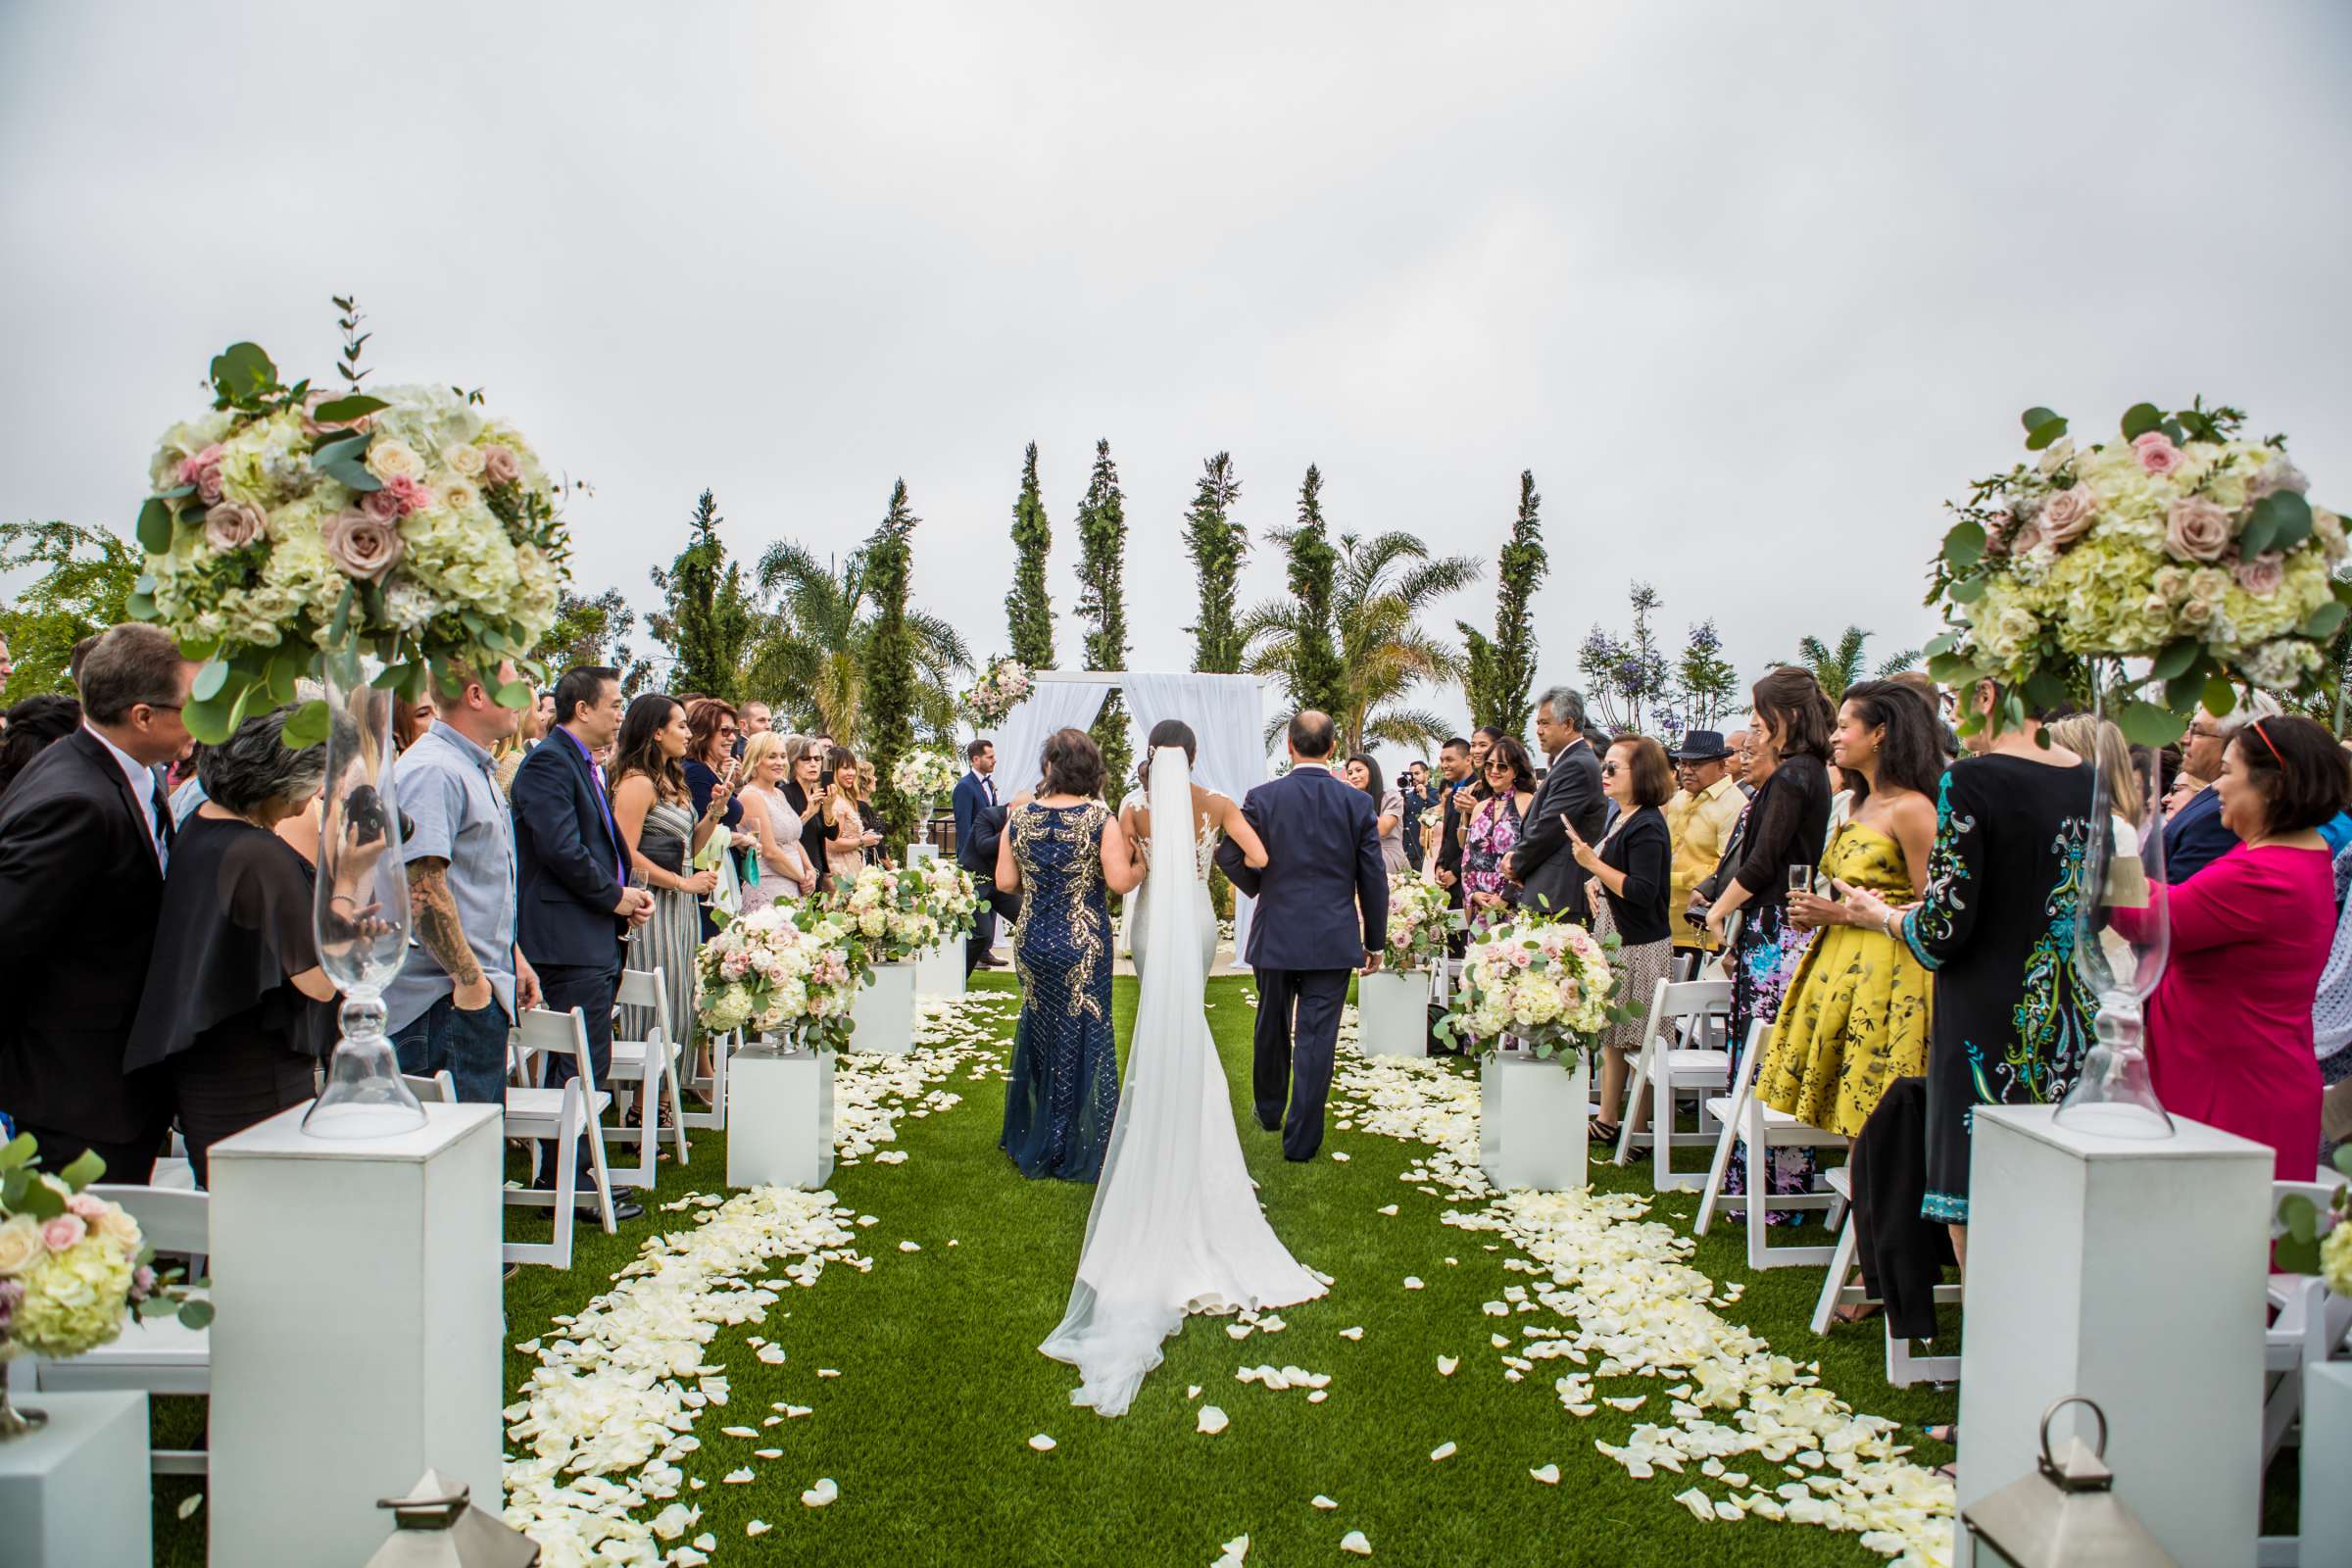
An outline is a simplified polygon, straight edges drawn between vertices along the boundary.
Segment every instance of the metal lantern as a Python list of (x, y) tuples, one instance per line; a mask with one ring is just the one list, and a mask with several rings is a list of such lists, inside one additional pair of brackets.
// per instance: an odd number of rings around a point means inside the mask
[[(2108, 1428), (2103, 1410), (2085, 1396), (2066, 1396), (2048, 1407), (2041, 1420), (2039, 1471), (1987, 1495), (1962, 1514), (1962, 1522), (1974, 1542), (1990, 1550), (1993, 1561), (2025, 1568), (2180, 1568), (2177, 1561), (2113, 1493), (2113, 1473), (2102, 1463)], [(2097, 1445), (2086, 1448), (2080, 1438), (2069, 1438), (2064, 1454), (2052, 1456), (2049, 1428), (2057, 1413), (2070, 1403), (2082, 1403), (2098, 1422)]]
[(538, 1544), (486, 1512), (470, 1505), (468, 1488), (429, 1468), (405, 1497), (378, 1499), (377, 1507), (393, 1510), (395, 1532), (369, 1560), (366, 1568), (534, 1568), (542, 1555)]

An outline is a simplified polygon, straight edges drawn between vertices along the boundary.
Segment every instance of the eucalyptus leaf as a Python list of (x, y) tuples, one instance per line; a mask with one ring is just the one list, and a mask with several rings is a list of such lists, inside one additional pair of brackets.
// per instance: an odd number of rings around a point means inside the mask
[(1951, 584), (1948, 595), (1954, 602), (1964, 604), (1974, 603), (1983, 597), (1988, 586), (1988, 579), (1980, 575), (1960, 578)]
[(37, 1144), (32, 1135), (27, 1133), (19, 1133), (0, 1149), (0, 1172), (12, 1171), (30, 1163), (37, 1151)]
[(301, 750), (319, 744), (327, 739), (331, 727), (329, 706), (322, 699), (314, 699), (304, 703), (289, 716), (282, 734), (282, 742), (288, 749)]
[(347, 583), (338, 601), (330, 621), (329, 634), (330, 642), (340, 646), (345, 640), (348, 630), (357, 588), (355, 583)]
[(161, 498), (150, 498), (142, 506), (133, 530), (140, 546), (150, 555), (163, 555), (170, 551), (172, 539), (172, 517), (169, 503)]
[(220, 693), (229, 674), (229, 667), (226, 662), (215, 656), (200, 668), (190, 687), (191, 695), (197, 701), (209, 700)]
[(1941, 653), (1931, 656), (1927, 671), (1938, 684), (1959, 686), (1967, 684), (1980, 677), (1980, 672), (1968, 657), (1958, 653)]
[(39, 1180), (32, 1180), (10, 1205), (14, 1212), (29, 1215), (38, 1222), (54, 1218), (66, 1212), (66, 1200), (54, 1188)]
[(2127, 441), (2134, 440), (2137, 436), (2159, 426), (2163, 417), (2162, 412), (2153, 404), (2142, 402), (2132, 406), (2125, 412), (2121, 421), (2121, 431)]
[(177, 1313), (181, 1304), (169, 1297), (160, 1294), (150, 1297), (138, 1304), (137, 1313), (142, 1320), (157, 1318)]
[(2202, 693), (2202, 703), (2207, 711), (2217, 717), (2227, 715), (2237, 707), (2237, 694), (2226, 674), (2215, 673), (2207, 682)]
[(1986, 534), (1983, 525), (1971, 518), (1964, 518), (1948, 531), (1943, 542), (1942, 557), (1956, 574), (1970, 570), (1982, 560), (1986, 542)]
[(2294, 1274), (2317, 1274), (2320, 1270), (2320, 1245), (2316, 1239), (2298, 1240), (2290, 1236), (2278, 1239), (2274, 1244), (2274, 1254), (2278, 1271)]
[(323, 424), (345, 423), (390, 407), (385, 400), (363, 394), (353, 394), (321, 404), (312, 412), (311, 418), (316, 422)]
[(35, 1182), (34, 1172), (27, 1166), (6, 1171), (5, 1175), (0, 1175), (0, 1208), (12, 1213), (20, 1210), (25, 1194)]
[(236, 705), (235, 700), (225, 695), (217, 695), (210, 699), (191, 701), (182, 710), (183, 723), (193, 738), (208, 745), (218, 745), (226, 740), (232, 727), (229, 716)]
[(2068, 421), (2062, 417), (2053, 417), (2047, 421), (2031, 428), (2026, 444), (2030, 451), (2043, 451), (2067, 433)]
[(211, 361), (210, 377), (219, 395), (232, 403), (250, 402), (277, 385), (277, 370), (266, 352), (252, 342), (240, 342), (230, 346)]
[(76, 1194), (102, 1177), (106, 1169), (106, 1160), (94, 1152), (86, 1149), (57, 1174)]
[(2068, 703), (2071, 695), (2064, 680), (2047, 668), (2037, 668), (2024, 682), (2026, 694), (2038, 710), (2049, 710), (2060, 709)]
[(1958, 644), (1958, 631), (1948, 630), (1931, 639), (1924, 647), (1923, 653), (1931, 658), (1951, 652)]
[(2126, 703), (2115, 719), (2126, 740), (2132, 744), (2159, 748), (2173, 744), (2185, 733), (2188, 724), (2181, 714), (2143, 699)]
[(2348, 1177), (2352, 1177), (2352, 1142), (2346, 1142), (2338, 1145), (2332, 1155), (2331, 1161), (2337, 1171)]
[(2036, 406), (2026, 411), (2020, 416), (2022, 424), (2029, 434), (2038, 427), (2061, 417), (2053, 411), (2045, 407)]
[(2328, 603), (2321, 606), (2309, 615), (2299, 628), (2300, 635), (2314, 639), (2326, 639), (2333, 636), (2343, 624), (2347, 615), (2347, 609), (2342, 603), (2331, 598)]
[[(2291, 550), (2310, 536), (2312, 525), (2311, 508), (2304, 497), (2290, 490), (2278, 490), (2256, 503), (2240, 545), (2241, 554), (2249, 556), (2261, 553), (2263, 549)], [(2266, 527), (2265, 545), (2249, 547), (2243, 538), (2253, 535), (2257, 527)]]
[(190, 1330), (204, 1330), (212, 1324), (216, 1316), (216, 1308), (210, 1300), (200, 1298), (187, 1299), (179, 1306), (178, 1319), (181, 1326)]
[(2186, 672), (2195, 662), (2202, 646), (2192, 638), (2181, 638), (2167, 646), (2153, 661), (2150, 670), (2151, 678), (2168, 681)]
[(2318, 1210), (2310, 1199), (2298, 1194), (2281, 1199), (2278, 1208), (2278, 1216), (2285, 1225), (2288, 1235), (2298, 1242), (2309, 1242), (2315, 1239), (2317, 1232)]
[(2238, 544), (2241, 554), (2247, 558), (2257, 556), (2273, 547), (2278, 525), (2277, 514), (2266, 514), (2258, 504), (2239, 536)]
[(519, 711), (529, 709), (535, 696), (530, 685), (519, 680), (506, 683), (497, 690), (497, 701), (501, 706)]

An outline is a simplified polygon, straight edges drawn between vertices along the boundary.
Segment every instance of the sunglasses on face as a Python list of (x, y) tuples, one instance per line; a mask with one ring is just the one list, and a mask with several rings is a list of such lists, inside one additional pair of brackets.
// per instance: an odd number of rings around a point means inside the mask
[(1603, 777), (1615, 777), (1623, 770), (1619, 764), (1613, 761), (1605, 761), (1601, 766), (1600, 771)]

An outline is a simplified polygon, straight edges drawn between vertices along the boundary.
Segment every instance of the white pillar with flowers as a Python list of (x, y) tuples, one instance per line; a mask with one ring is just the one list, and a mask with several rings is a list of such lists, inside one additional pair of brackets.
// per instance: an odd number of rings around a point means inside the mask
[(1612, 1019), (1613, 974), (1603, 948), (1584, 927), (1550, 917), (1526, 914), (1484, 932), (1466, 951), (1460, 985), (1445, 1027), (1493, 1044), (1481, 1058), (1481, 1164), (1490, 1181), (1499, 1188), (1562, 1191), (1588, 1185), (1589, 1056)]

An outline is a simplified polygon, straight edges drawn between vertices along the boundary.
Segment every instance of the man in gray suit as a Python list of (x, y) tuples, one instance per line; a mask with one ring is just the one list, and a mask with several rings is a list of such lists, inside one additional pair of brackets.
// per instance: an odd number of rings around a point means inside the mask
[(1588, 875), (1568, 850), (1567, 825), (1588, 843), (1597, 843), (1604, 829), (1607, 802), (1601, 786), (1599, 759), (1584, 734), (1586, 711), (1582, 694), (1562, 685), (1543, 692), (1534, 717), (1537, 737), (1548, 758), (1547, 772), (1528, 814), (1519, 843), (1505, 861), (1506, 875), (1521, 885), (1518, 902), (1527, 908), (1562, 914), (1581, 923), (1588, 921), (1583, 888)]

